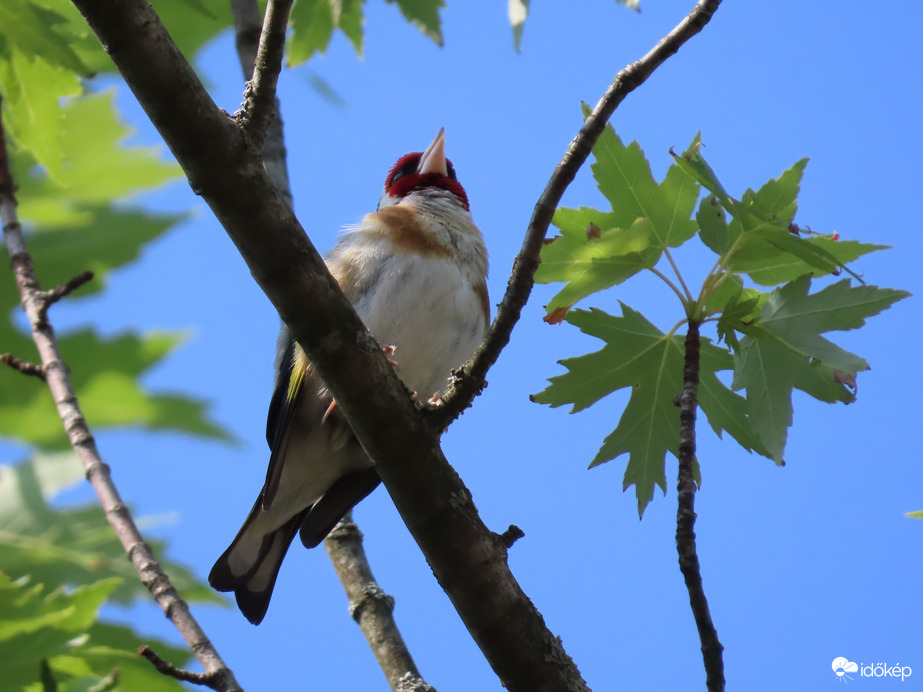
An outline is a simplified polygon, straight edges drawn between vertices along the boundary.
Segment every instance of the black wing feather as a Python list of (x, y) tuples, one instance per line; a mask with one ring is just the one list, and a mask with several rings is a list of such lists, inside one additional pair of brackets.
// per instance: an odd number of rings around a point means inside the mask
[(281, 478), (281, 468), (278, 468), (284, 458), (286, 434), (289, 428), (299, 397), (289, 399), (289, 387), (296, 359), (296, 341), (290, 338), (289, 343), (279, 364), (279, 371), (268, 411), (266, 436), (271, 453), (264, 485), (261, 495), (262, 508), (267, 509), (271, 506)]

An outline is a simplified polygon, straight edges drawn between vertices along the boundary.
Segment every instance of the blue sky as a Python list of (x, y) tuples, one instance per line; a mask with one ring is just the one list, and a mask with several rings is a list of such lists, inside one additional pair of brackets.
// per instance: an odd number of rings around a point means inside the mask
[[(837, 341), (870, 361), (873, 370), (860, 374), (858, 403), (832, 406), (798, 395), (783, 469), (700, 428), (699, 556), (732, 690), (834, 690), (833, 658), (913, 667), (906, 681), (854, 678), (855, 689), (923, 689), (923, 611), (920, 590), (922, 523), (903, 514), (923, 507), (923, 469), (919, 460), (920, 303), (912, 297)], [(534, 204), (580, 123), (580, 101), (595, 103), (620, 68), (643, 55), (688, 11), (691, 1), (647, 0), (638, 15), (607, 0), (575, 4), (534, 3), (519, 55), (513, 51), (504, 3), (452, 3), (444, 13), (445, 48), (440, 49), (402, 20), (396, 7), (374, 0), (367, 7), (365, 58), (358, 61), (343, 36), (336, 36), (328, 55), (282, 76), (280, 87), (296, 212), (319, 250), (332, 248), (341, 229), (374, 208), (388, 167), (403, 153), (422, 150), (440, 127), (491, 254), (491, 303), (499, 301)], [(808, 156), (797, 221), (818, 231), (896, 247), (861, 260), (855, 268), (870, 283), (923, 293), (922, 250), (918, 217), (922, 50), (918, 40), (923, 4), (896, 0), (890, 3), (726, 2), (707, 27), (622, 104), (612, 121), (624, 140), (638, 139), (659, 179), (670, 164), (669, 147), (684, 148), (701, 130), (706, 156), (732, 195), (757, 186)], [(675, 553), (675, 459), (667, 457), (668, 496), (657, 495), (639, 523), (633, 491), (621, 492), (625, 457), (588, 471), (586, 467), (627, 402), (618, 395), (577, 416), (533, 404), (527, 399), (562, 369), (557, 360), (598, 349), (599, 344), (570, 326), (546, 326), (541, 307), (557, 289), (539, 285), (480, 398), (443, 440), (447, 456), (465, 480), (487, 525), (498, 531), (515, 522), (527, 535), (510, 551), (511, 568), (594, 689), (703, 689), (700, 649)], [(214, 418), (235, 433), (241, 444), (222, 445), (168, 435), (108, 431), (98, 438), (124, 497), (142, 514), (176, 513), (176, 521), (156, 530), (170, 541), (170, 556), (193, 566), (202, 578), (236, 532), (262, 484), (268, 454), (263, 437), (278, 319), (219, 225), (184, 185), (179, 183), (146, 198), (156, 208), (198, 208), (193, 218), (147, 249), (139, 263), (113, 275), (106, 295), (55, 308), (62, 327), (91, 320), (108, 333), (132, 326), (190, 330), (186, 345), (145, 380), (151, 390), (179, 390), (212, 399)], [(246, 689), (387, 690), (324, 553), (294, 546), (283, 568), (266, 620), (255, 629), (233, 608), (198, 607), (194, 612)], [(397, 602), (397, 620), (425, 679), (442, 692), (502, 689), (437, 584), (382, 488), (355, 513), (377, 578)], [(615, 313), (620, 299), (668, 330), (680, 317), (674, 295), (643, 278), (586, 302)], [(211, 45), (199, 61), (219, 107), (236, 110), (242, 90), (231, 36)], [(564, 206), (605, 204), (586, 168), (567, 192)], [(154, 605), (137, 607), (129, 616), (141, 631), (174, 636)], [(119, 102), (145, 144), (158, 139), (125, 90)], [(333, 105), (309, 86), (312, 72), (330, 82), (346, 105)], [(703, 253), (692, 247), (678, 255), (691, 278), (704, 274)]]

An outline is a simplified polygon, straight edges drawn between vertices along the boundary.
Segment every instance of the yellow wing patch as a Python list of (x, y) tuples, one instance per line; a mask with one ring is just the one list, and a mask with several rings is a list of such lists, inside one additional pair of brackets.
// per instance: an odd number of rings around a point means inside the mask
[(309, 361), (306, 354), (297, 342), (293, 350), (291, 377), (290, 375), (287, 396), (287, 402), (293, 402), (297, 397), (306, 372), (308, 367)]

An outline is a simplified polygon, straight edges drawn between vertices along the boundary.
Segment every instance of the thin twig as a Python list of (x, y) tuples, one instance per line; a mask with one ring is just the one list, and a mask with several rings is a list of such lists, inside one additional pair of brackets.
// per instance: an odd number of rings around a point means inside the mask
[(63, 283), (48, 291), (37, 291), (36, 296), (40, 302), (39, 311), (39, 320), (44, 323), (47, 319), (47, 312), (51, 305), (59, 301), (74, 291), (94, 278), (94, 272), (87, 270)]
[(182, 669), (169, 662), (162, 658), (147, 645), (141, 645), (137, 653), (152, 663), (158, 672), (169, 677), (182, 681), (205, 686), (220, 691), (224, 689), (216, 678), (214, 674), (193, 672)]
[(3, 237), (11, 257), (11, 262), (23, 307), (32, 326), (33, 338), (38, 350), (46, 376), (46, 381), (71, 444), (82, 463), (87, 477), (98, 496), (107, 518), (138, 573), (142, 582), (150, 591), (169, 619), (174, 623), (205, 670), (217, 683), (214, 689), (226, 692), (242, 692), (231, 671), (224, 663), (154, 557), (150, 548), (145, 542), (112, 481), (109, 468), (102, 460), (87, 423), (81, 411), (66, 368), (63, 362), (51, 323), (42, 318), (43, 304), (47, 310), (48, 296), (57, 292), (42, 293), (15, 212), (14, 185), (4, 137), (3, 125), (0, 119), (0, 215), (2, 219)]
[(8, 353), (0, 354), (0, 361), (23, 374), (37, 377), (44, 381), (46, 377), (44, 366), (30, 362), (23, 361)]
[(260, 150), (266, 137), (267, 126), (277, 108), (275, 95), (278, 78), (280, 74), (288, 20), (293, 0), (269, 0), (266, 10), (262, 31), (251, 78), (247, 85), (244, 104), (236, 116), (250, 141)]
[(401, 692), (411, 689), (421, 692), (435, 692), (434, 688), (423, 682), (419, 672), (393, 618), (394, 599), (383, 592), (374, 577), (362, 546), (362, 536), (349, 511), (324, 541), (325, 548), (348, 597), (352, 616), (360, 626), (393, 692)]
[(680, 400), (680, 432), (678, 486), (678, 503), (676, 541), (680, 567), (689, 594), (690, 602), (700, 639), (706, 673), (706, 681), (708, 692), (722, 692), (725, 688), (723, 657), (723, 648), (712, 620), (702, 582), (694, 529), (696, 514), (694, 509), (696, 488), (694, 473), (696, 443), (695, 438), (695, 426), (700, 365), (700, 352), (699, 323), (691, 320), (685, 341), (684, 384)]
[[(253, 76), (262, 29), (261, 20), (257, 0), (231, 0), (230, 2), (235, 31), (235, 43), (244, 79), (249, 79)], [(293, 209), (293, 203), (286, 160), (287, 154), (284, 143), (283, 124), (279, 99), (275, 95), (273, 107), (274, 117), (270, 119), (266, 128), (262, 151), (263, 164), (270, 178), (281, 195), (285, 198), (289, 207)], [(281, 63), (281, 55), (277, 56)]]
[(470, 365), (454, 381), (452, 389), (444, 398), (444, 405), (431, 412), (439, 427), (446, 427), (467, 408), (484, 387), (486, 375), (509, 341), (511, 333), (530, 295), (539, 263), (539, 254), (552, 217), (565, 191), (587, 159), (613, 113), (628, 94), (646, 81), (658, 66), (678, 51), (680, 47), (707, 24), (722, 0), (700, 0), (691, 12), (645, 56), (620, 71), (607, 91), (587, 118), (553, 173), (535, 207), (519, 254), (515, 260), (506, 293), (485, 339)]

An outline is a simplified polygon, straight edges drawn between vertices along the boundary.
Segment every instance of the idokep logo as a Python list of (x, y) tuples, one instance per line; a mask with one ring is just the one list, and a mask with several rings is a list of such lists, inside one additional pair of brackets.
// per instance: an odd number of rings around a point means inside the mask
[(870, 664), (866, 665), (862, 663), (858, 664), (843, 657), (836, 657), (831, 664), (838, 681), (846, 683), (854, 679), (856, 672), (860, 678), (891, 678), (903, 681), (911, 676), (912, 670), (910, 666), (902, 666), (898, 664), (891, 666), (885, 663)]
[(851, 662), (847, 659), (843, 657), (836, 657), (832, 663), (832, 668), (839, 681), (846, 682), (854, 678), (848, 674), (858, 672), (858, 666), (855, 662)]

